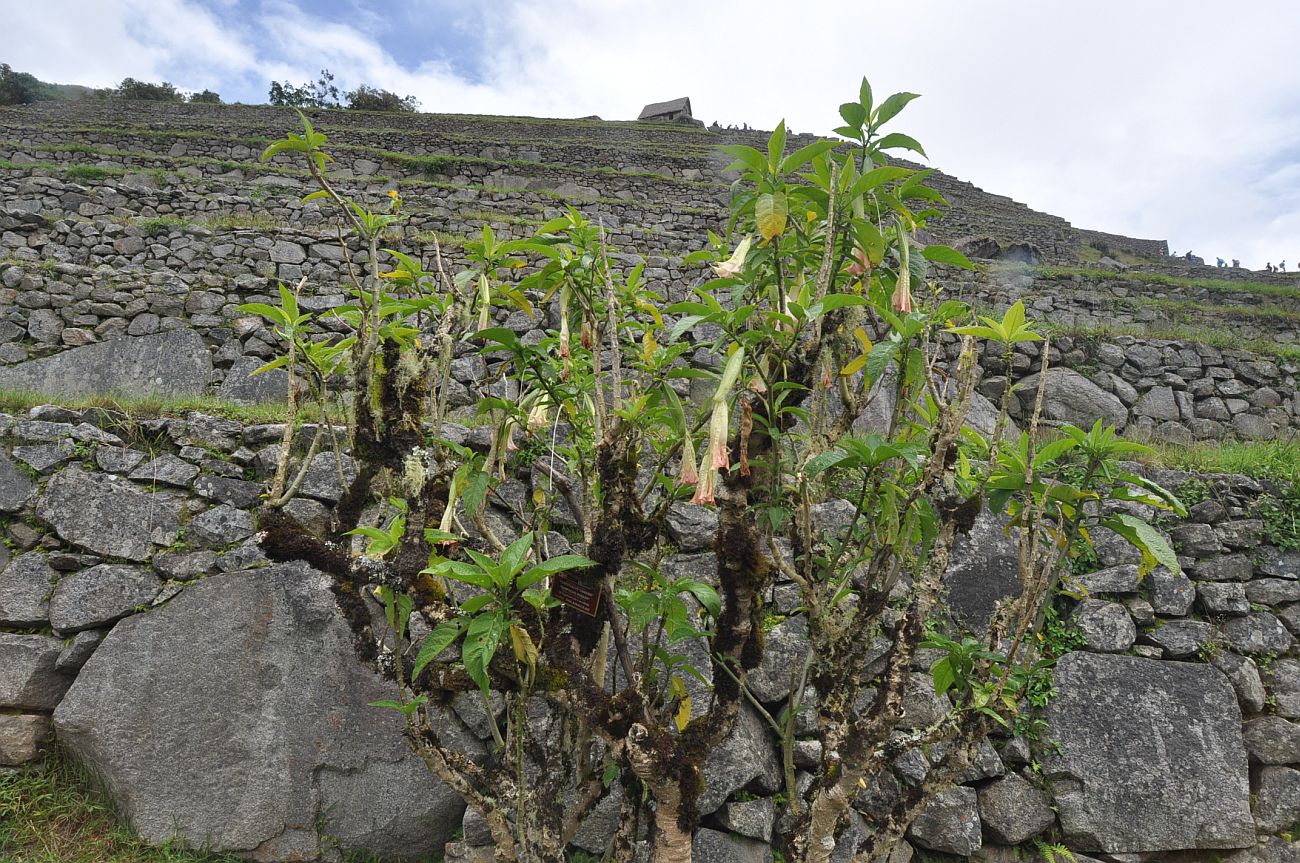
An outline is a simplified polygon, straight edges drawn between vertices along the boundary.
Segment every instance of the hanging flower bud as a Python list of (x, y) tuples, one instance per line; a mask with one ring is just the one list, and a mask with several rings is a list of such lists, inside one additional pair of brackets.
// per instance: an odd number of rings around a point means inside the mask
[(693, 485), (699, 482), (699, 474), (695, 465), (696, 455), (692, 437), (688, 430), (683, 439), (683, 448), (678, 480), (685, 485)]
[(712, 469), (726, 469), (730, 467), (729, 454), (729, 449), (727, 445), (727, 436), (729, 428), (729, 409), (726, 399), (719, 401), (715, 401), (710, 423), (708, 442), (708, 461)]
[(490, 312), (491, 296), (489, 282), (485, 273), (480, 276), (480, 306), (479, 329), (486, 329), (490, 321)]
[(588, 350), (591, 350), (594, 344), (594, 339), (592, 331), (587, 322), (584, 321), (580, 330), (580, 340), (583, 347)]
[(895, 291), (891, 298), (891, 305), (897, 311), (904, 314), (910, 314), (913, 309), (910, 287), (910, 260), (909, 247), (911, 242), (900, 221), (898, 225), (900, 264)]
[(733, 278), (738, 276), (742, 270), (752, 241), (751, 237), (745, 236), (735, 250), (731, 258), (720, 264), (711, 265), (715, 275), (721, 278)]
[(569, 310), (570, 288), (566, 285), (561, 289), (559, 302), (560, 308), (559, 356), (567, 359), (571, 354), (569, 320)]

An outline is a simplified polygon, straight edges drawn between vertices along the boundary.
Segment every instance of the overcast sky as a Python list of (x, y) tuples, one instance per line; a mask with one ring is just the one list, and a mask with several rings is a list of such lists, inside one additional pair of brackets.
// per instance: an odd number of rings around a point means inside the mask
[(227, 101), (264, 102), (271, 79), (301, 83), (328, 67), (345, 89), (365, 83), (417, 97), (427, 111), (634, 119), (643, 103), (689, 95), (698, 119), (771, 128), (783, 117), (794, 130), (825, 133), (838, 124), (836, 106), (856, 94), (861, 75), (869, 76), (879, 97), (899, 89), (922, 93), (895, 124), (924, 143), (933, 166), (1087, 228), (1168, 240), (1174, 250), (1240, 258), (1245, 266), (1300, 262), (1300, 2), (1288, 0), (897, 0), (720, 2), (716, 0), (407, 0), (401, 3), (370, 0), (7, 0), (1, 61), (50, 81), (108, 87), (126, 77), (171, 82), (184, 90), (214, 89)]

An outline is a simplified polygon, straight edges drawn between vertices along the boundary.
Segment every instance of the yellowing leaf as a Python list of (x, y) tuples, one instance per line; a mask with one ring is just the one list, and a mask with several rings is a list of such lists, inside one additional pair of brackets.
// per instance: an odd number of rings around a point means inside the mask
[(691, 719), (691, 700), (688, 695), (681, 700), (680, 706), (674, 718), (675, 723), (679, 731), (683, 731)]
[(872, 347), (872, 343), (865, 330), (860, 326), (855, 328), (854, 336), (861, 346), (864, 352), (870, 353)]
[(510, 624), (510, 634), (513, 651), (517, 661), (528, 666), (531, 671), (535, 671), (538, 655), (538, 651), (526, 630), (516, 624)]
[(788, 216), (788, 202), (785, 193), (763, 193), (756, 202), (756, 224), (761, 237), (765, 243), (780, 235), (785, 230)]

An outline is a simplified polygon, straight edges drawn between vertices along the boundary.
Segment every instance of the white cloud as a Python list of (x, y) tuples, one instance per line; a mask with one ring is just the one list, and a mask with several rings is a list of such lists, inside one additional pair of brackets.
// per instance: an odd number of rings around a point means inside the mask
[[(799, 131), (826, 131), (836, 123), (836, 105), (854, 94), (861, 74), (869, 74), (879, 96), (903, 88), (924, 94), (897, 121), (926, 145), (934, 164), (964, 179), (1087, 227), (1170, 240), (1173, 246), (1261, 265), (1267, 259), (1300, 259), (1300, 112), (1300, 64), (1284, 62), (1300, 29), (1300, 8), (1287, 0), (1266, 0), (1234, 7), (1167, 0), (1044, 3), (1039, 0), (920, 0), (909, 3), (805, 1), (799, 3), (602, 0), (500, 0), (484, 6), (464, 0), (414, 0), (418, 14), (441, 16), (460, 44), (458, 57), (431, 56), (417, 66), (399, 64), (388, 47), (410, 36), (386, 30), (386, 7), (351, 0), (360, 10), (350, 24), (315, 19), (287, 0), (268, 0), (244, 20), (223, 0), (212, 13), (190, 0), (55, 0), (10, 9), (9, 63), (49, 80), (106, 85), (129, 75), (191, 88), (242, 89), (258, 99), (269, 79), (307, 80), (328, 66), (346, 88), (363, 82), (420, 98), (426, 110), (568, 116), (633, 117), (643, 103), (688, 94), (702, 119), (770, 128), (782, 116)], [(476, 82), (457, 75), (471, 56)]]

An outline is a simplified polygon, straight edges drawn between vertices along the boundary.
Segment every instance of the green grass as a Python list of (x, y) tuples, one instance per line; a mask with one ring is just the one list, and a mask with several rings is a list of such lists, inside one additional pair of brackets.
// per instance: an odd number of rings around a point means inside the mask
[(0, 774), (0, 859), (8, 863), (239, 863), (239, 858), (169, 847), (152, 848), (137, 839), (87, 773), (56, 749), (40, 763), (9, 774)]
[(1066, 278), (1077, 276), (1093, 281), (1107, 281), (1118, 280), (1175, 287), (1199, 288), (1212, 291), (1254, 294), (1296, 299), (1300, 299), (1300, 287), (1261, 282), (1240, 281), (1223, 279), (1180, 277), (1167, 274), (1137, 271), (1115, 272), (1076, 267), (1039, 266), (1025, 268), (1047, 278)]
[[(259, 405), (243, 405), (208, 396), (164, 397), (137, 397), (110, 395), (77, 396), (71, 397), (21, 390), (0, 390), (0, 412), (21, 413), (39, 405), (56, 404), (75, 410), (97, 408), (122, 414), (125, 421), (165, 417), (178, 417), (192, 411), (224, 417), (247, 424), (282, 422), (287, 418), (287, 407), (281, 404)], [(309, 407), (304, 406), (305, 419), (312, 420), (316, 415)], [(336, 420), (342, 415), (334, 413)]]
[(1177, 445), (1154, 442), (1145, 442), (1154, 451), (1140, 460), (1157, 466), (1202, 473), (1225, 473), (1238, 474), (1281, 482), (1300, 482), (1300, 441), (1270, 441), (1203, 441)]

